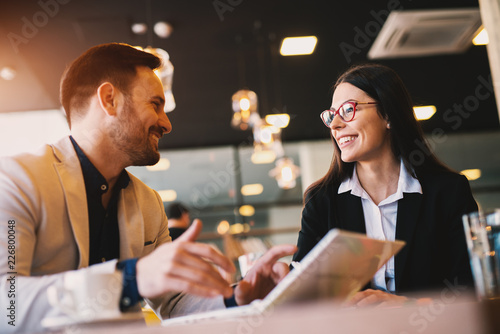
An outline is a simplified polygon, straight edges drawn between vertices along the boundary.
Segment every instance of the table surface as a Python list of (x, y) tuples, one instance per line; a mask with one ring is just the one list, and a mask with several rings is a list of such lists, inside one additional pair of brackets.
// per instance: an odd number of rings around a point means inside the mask
[[(158, 326), (153, 327), (145, 325), (144, 321), (117, 323), (104, 323), (56, 330), (55, 333), (100, 334), (121, 334), (144, 333), (149, 334), (170, 333), (201, 333), (205, 334), (220, 333), (256, 334), (261, 333), (271, 334), (284, 333), (356, 333), (387, 334), (440, 333), (468, 334), (499, 333), (489, 327), (493, 319), (487, 319), (484, 304), (477, 303), (472, 296), (457, 296), (451, 291), (435, 295), (432, 303), (424, 305), (412, 304), (401, 307), (385, 308), (367, 308), (351, 309), (343, 308), (330, 301), (326, 301), (294, 305), (272, 309), (263, 314), (241, 318), (224, 320), (209, 320), (194, 324), (164, 327)], [(500, 313), (496, 311), (491, 313), (496, 317), (500, 317)]]

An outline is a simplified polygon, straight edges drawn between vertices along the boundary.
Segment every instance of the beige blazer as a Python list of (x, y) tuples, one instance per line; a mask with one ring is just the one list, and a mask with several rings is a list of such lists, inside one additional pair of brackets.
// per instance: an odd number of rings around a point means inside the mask
[[(116, 260), (88, 267), (89, 241), (89, 228), (85, 186), (79, 160), (69, 138), (65, 137), (53, 145), (45, 145), (38, 152), (0, 159), (0, 235), (8, 236), (8, 221), (14, 221), (15, 240), (16, 304), (16, 327), (9, 325), (4, 319), (0, 323), (0, 332), (13, 331), (28, 331), (39, 330), (41, 319), (60, 315), (59, 311), (51, 307), (47, 300), (46, 293), (47, 287), (53, 284), (61, 284), (65, 272), (74, 270), (111, 272), (115, 270)], [(129, 173), (131, 180), (127, 188), (122, 190), (118, 206), (118, 219), (120, 234), (120, 260), (147, 255), (163, 243), (171, 241), (167, 226), (167, 220), (160, 195)], [(1, 308), (5, 310), (11, 299), (7, 296), (9, 272), (13, 272), (8, 265), (8, 239), (2, 236), (0, 240), (0, 296)], [(163, 298), (164, 306), (152, 305), (167, 317), (176, 312), (172, 309), (178, 304), (188, 312), (192, 311), (190, 296), (185, 298), (177, 293)], [(202, 309), (223, 308), (222, 297), (215, 301), (209, 300)], [(178, 300), (186, 300), (187, 305)]]

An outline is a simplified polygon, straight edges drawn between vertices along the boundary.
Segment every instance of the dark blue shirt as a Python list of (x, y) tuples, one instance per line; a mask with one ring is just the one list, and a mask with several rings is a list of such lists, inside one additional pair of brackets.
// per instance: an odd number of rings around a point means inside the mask
[[(128, 186), (130, 178), (124, 169), (120, 175), (114, 187), (112, 195), (107, 207), (105, 209), (102, 203), (102, 197), (109, 189), (108, 183), (104, 177), (90, 161), (78, 145), (72, 136), (69, 136), (74, 147), (81, 165), (84, 179), (87, 200), (89, 223), (89, 265), (103, 262), (114, 259), (119, 259), (120, 253), (120, 238), (118, 222), (118, 203), (120, 191)], [(128, 259), (118, 263), (116, 267), (124, 272), (124, 287), (120, 304), (120, 308), (124, 310), (136, 304), (140, 298), (137, 288), (135, 266), (138, 259)]]
[(109, 187), (108, 183), (104, 177), (90, 161), (72, 137), (70, 137), (81, 164), (84, 179), (87, 199), (89, 223), (89, 244), (90, 248), (89, 257), (89, 265), (103, 262), (113, 259), (118, 259), (120, 255), (120, 248), (119, 231), (117, 215), (118, 203), (119, 195), (120, 191), (128, 186), (130, 179), (126, 171), (123, 170), (114, 186), (112, 195), (107, 207), (105, 209), (102, 203), (102, 196), (109, 191)]

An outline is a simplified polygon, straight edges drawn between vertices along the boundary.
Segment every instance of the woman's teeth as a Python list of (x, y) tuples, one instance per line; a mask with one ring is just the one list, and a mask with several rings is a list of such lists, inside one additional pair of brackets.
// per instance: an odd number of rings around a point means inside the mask
[(350, 141), (354, 140), (357, 137), (353, 136), (346, 136), (339, 139), (339, 144), (343, 144)]

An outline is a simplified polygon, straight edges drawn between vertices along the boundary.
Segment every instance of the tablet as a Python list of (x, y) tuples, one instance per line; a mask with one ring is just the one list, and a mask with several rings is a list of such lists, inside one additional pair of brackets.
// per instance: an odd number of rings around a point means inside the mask
[(335, 299), (339, 301), (345, 301), (365, 286), (382, 266), (404, 246), (405, 242), (401, 241), (389, 241), (372, 239), (363, 234), (335, 229), (331, 229), (321, 240), (300, 262), (295, 264), (293, 270), (262, 300), (256, 300), (249, 305), (201, 313), (163, 320), (161, 324), (165, 326), (184, 323), (195, 323), (203, 320), (214, 319), (233, 319), (237, 317), (264, 313), (268, 310), (280, 305), (322, 299)]
[(404, 246), (405, 242), (397, 240), (391, 241), (372, 239), (363, 234), (335, 229), (331, 229), (320, 241), (303, 259), (300, 263), (294, 264), (294, 269), (266, 296), (267, 302), (275, 305), (284, 303), (331, 298), (346, 300), (365, 286), (382, 266)]

